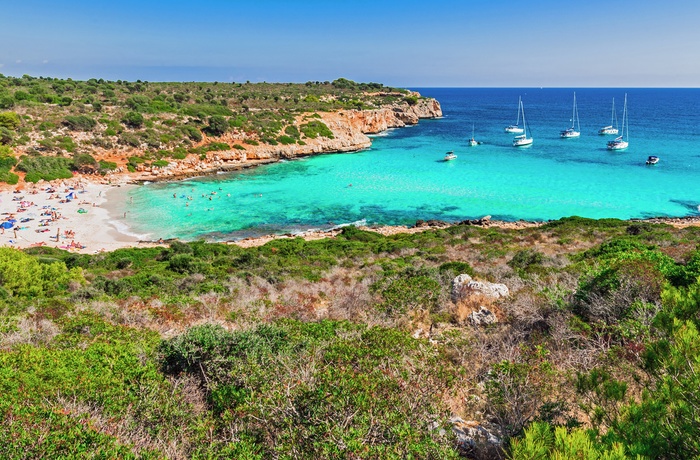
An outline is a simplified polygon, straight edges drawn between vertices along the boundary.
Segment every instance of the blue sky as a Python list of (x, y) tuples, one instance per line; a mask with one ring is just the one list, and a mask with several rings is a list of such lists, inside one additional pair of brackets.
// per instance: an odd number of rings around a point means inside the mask
[(159, 81), (325, 81), (340, 77), (407, 87), (446, 86), (627, 87), (642, 86), (699, 87), (700, 81), (700, 1), (696, 0), (590, 0), (573, 2), (546, 0), (380, 1), (202, 0), (198, 2), (131, 0), (117, 2), (21, 0), (4, 5), (0, 21), (0, 74), (19, 75)]

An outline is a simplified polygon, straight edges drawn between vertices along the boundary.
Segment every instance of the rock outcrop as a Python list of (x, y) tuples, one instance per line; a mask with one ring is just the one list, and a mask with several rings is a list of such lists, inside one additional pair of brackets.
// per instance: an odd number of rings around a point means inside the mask
[(480, 306), (480, 310), (469, 314), (468, 319), (472, 325), (477, 326), (486, 326), (498, 322), (496, 315), (491, 311), (483, 306)]
[(467, 274), (460, 274), (452, 281), (451, 297), (453, 302), (464, 300), (469, 297), (477, 295), (483, 298), (496, 300), (508, 296), (509, 292), (508, 288), (505, 284), (480, 281), (473, 280), (471, 276)]
[(502, 445), (502, 439), (493, 432), (493, 430), (488, 429), (478, 422), (474, 421), (465, 421), (460, 417), (454, 417), (449, 420), (456, 438), (458, 451), (464, 456), (472, 456), (477, 451), (487, 453), (493, 450), (493, 454)]
[[(243, 149), (233, 149), (229, 151), (220, 151), (210, 154), (204, 160), (192, 155), (184, 160), (171, 162), (167, 167), (140, 171), (132, 174), (130, 179), (135, 181), (148, 180), (169, 179), (245, 168), (265, 163), (311, 155), (334, 152), (348, 152), (366, 149), (371, 146), (371, 139), (366, 135), (379, 133), (388, 129), (404, 127), (418, 123), (419, 119), (442, 117), (440, 103), (434, 99), (420, 98), (413, 104), (402, 102), (378, 109), (370, 110), (343, 110), (335, 112), (319, 112), (322, 122), (333, 132), (333, 138), (318, 137), (314, 139), (304, 138), (305, 145), (292, 144), (288, 145), (249, 145), (234, 135), (228, 134), (223, 140), (232, 145), (237, 144)], [(300, 115), (298, 123), (302, 123), (305, 117)]]

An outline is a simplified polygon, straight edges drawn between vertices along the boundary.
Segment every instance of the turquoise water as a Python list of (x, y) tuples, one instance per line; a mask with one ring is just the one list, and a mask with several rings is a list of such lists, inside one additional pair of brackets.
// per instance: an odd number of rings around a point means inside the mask
[[(547, 220), (568, 216), (632, 218), (699, 215), (700, 195), (700, 89), (576, 89), (582, 137), (562, 140), (558, 133), (570, 125), (573, 89), (440, 89), (418, 89), (423, 94), (440, 100), (445, 117), (437, 120), (422, 120), (417, 126), (392, 130), (374, 139), (372, 149), (350, 154), (329, 154), (264, 166), (242, 172), (172, 183), (149, 184), (131, 191), (128, 222), (132, 232), (166, 238), (225, 240), (257, 235), (327, 228), (352, 222), (411, 225), (418, 219), (463, 220), (489, 215), (502, 220)], [(621, 119), (625, 91), (628, 95), (630, 147), (622, 152), (608, 152), (604, 146), (613, 136), (597, 136), (597, 130), (610, 122), (612, 97)], [(534, 145), (519, 149), (511, 146), (513, 134), (504, 133), (503, 127), (515, 122), (518, 95), (522, 95), (527, 119), (533, 133)], [(475, 123), (475, 137), (484, 144), (469, 148), (466, 142)], [(644, 166), (648, 155), (657, 155), (662, 159), (656, 166)], [(458, 158), (450, 162), (441, 161), (447, 150), (454, 150)]]

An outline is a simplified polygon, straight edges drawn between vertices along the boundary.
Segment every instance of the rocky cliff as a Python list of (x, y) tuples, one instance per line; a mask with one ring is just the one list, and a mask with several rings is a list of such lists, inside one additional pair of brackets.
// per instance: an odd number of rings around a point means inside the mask
[[(222, 151), (209, 154), (205, 160), (191, 155), (186, 159), (170, 163), (167, 167), (148, 169), (131, 174), (132, 180), (153, 180), (195, 175), (217, 171), (239, 169), (276, 161), (310, 155), (334, 152), (347, 152), (365, 149), (371, 147), (371, 140), (366, 134), (376, 134), (391, 128), (397, 128), (418, 123), (419, 119), (435, 118), (443, 116), (439, 102), (433, 99), (419, 98), (414, 105), (404, 102), (374, 110), (346, 110), (335, 112), (324, 112), (319, 114), (322, 120), (333, 133), (333, 138), (319, 137), (315, 139), (305, 139), (305, 145), (252, 145), (244, 144), (234, 135), (224, 140), (244, 146), (245, 150)], [(300, 116), (297, 122), (301, 123), (304, 117)]]

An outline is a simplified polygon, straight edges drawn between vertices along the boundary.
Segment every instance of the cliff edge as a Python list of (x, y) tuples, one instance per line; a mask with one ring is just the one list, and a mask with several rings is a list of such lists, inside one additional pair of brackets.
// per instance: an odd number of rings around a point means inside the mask
[[(288, 145), (271, 145), (267, 144), (253, 145), (245, 143), (245, 133), (229, 133), (219, 138), (206, 138), (205, 142), (220, 141), (236, 145), (240, 148), (223, 151), (211, 152), (204, 158), (192, 154), (182, 160), (171, 162), (164, 168), (146, 167), (133, 173), (128, 173), (129, 181), (149, 181), (193, 176), (221, 171), (238, 170), (262, 164), (316, 154), (357, 151), (369, 148), (372, 142), (367, 135), (379, 133), (391, 128), (398, 128), (416, 124), (421, 120), (442, 117), (441, 103), (434, 99), (418, 97), (415, 103), (402, 102), (378, 109), (366, 110), (343, 110), (332, 112), (323, 112), (316, 114), (332, 133), (332, 137), (319, 136), (313, 139), (305, 139), (305, 145), (294, 144)], [(309, 118), (310, 114), (305, 114), (297, 117), (295, 124), (299, 125)]]

